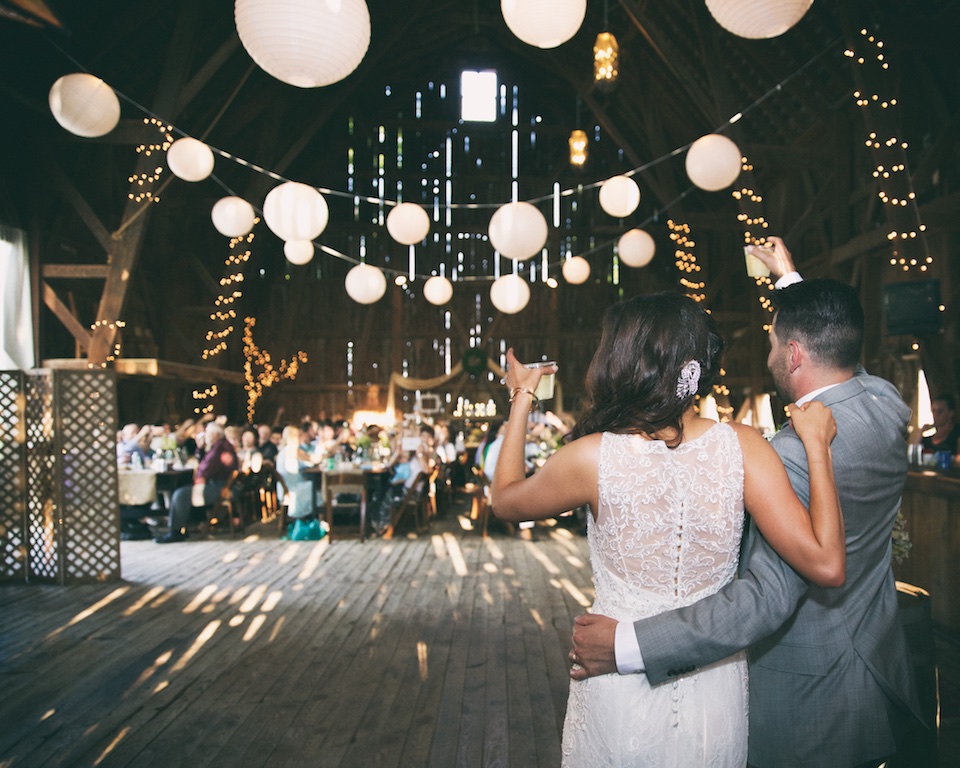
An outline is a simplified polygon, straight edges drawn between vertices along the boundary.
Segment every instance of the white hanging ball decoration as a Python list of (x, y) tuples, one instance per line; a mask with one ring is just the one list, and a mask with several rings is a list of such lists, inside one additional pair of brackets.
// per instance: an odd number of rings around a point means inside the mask
[(118, 98), (112, 88), (95, 76), (84, 73), (75, 73), (60, 77), (51, 88), (48, 99), (50, 109), (57, 122), (65, 129), (76, 135), (83, 137), (97, 137), (105, 135), (115, 128), (120, 119), (120, 106)]
[(525, 202), (513, 202), (502, 206), (493, 214), (488, 229), (488, 233), (492, 246), (505, 257), (520, 261), (531, 258), (540, 252), (546, 243), (548, 232), (547, 222), (542, 213), (532, 204)]
[(406, 245), (411, 245), (421, 242), (426, 238), (430, 228), (430, 219), (424, 208), (417, 204), (404, 202), (392, 208), (387, 216), (386, 223), (387, 230), (393, 239), (399, 243)]
[(530, 294), (530, 288), (526, 281), (518, 275), (508, 274), (495, 280), (490, 289), (490, 298), (495, 308), (506, 314), (515, 314), (521, 311), (529, 302)]
[(292, 240), (284, 243), (284, 253), (287, 260), (294, 265), (304, 265), (310, 262), (314, 256), (314, 245), (312, 241), (308, 240)]
[(562, 273), (564, 278), (568, 283), (577, 285), (585, 282), (590, 277), (590, 266), (588, 261), (584, 258), (580, 256), (573, 256), (565, 261), (562, 266)]
[(646, 231), (639, 229), (632, 229), (622, 235), (618, 242), (618, 255), (621, 262), (631, 267), (644, 267), (651, 261), (655, 253), (655, 243), (653, 239)]
[(639, 187), (631, 177), (620, 175), (608, 179), (601, 185), (599, 193), (599, 201), (603, 210), (610, 215), (619, 218), (627, 217), (636, 210), (639, 204), (641, 195)]
[(189, 137), (185, 137), (175, 140), (168, 149), (166, 155), (166, 162), (172, 173), (179, 178), (189, 182), (198, 182), (210, 176), (214, 167), (214, 156), (209, 147), (199, 140)]
[(735, 182), (741, 172), (742, 162), (742, 155), (736, 144), (728, 137), (718, 134), (708, 134), (695, 141), (688, 150), (685, 162), (686, 171), (691, 181), (698, 187), (707, 191), (717, 191), (728, 187)]
[(327, 205), (322, 195), (314, 188), (298, 182), (285, 182), (272, 189), (266, 196), (263, 207), (263, 217), (268, 226), (277, 236), (286, 241), (293, 240), (314, 240), (321, 234), (327, 225), (329, 214)]
[(377, 267), (363, 263), (361, 263), (351, 269), (345, 277), (345, 288), (348, 295), (356, 302), (362, 304), (370, 304), (375, 302), (383, 296), (386, 290), (386, 278), (383, 272)]
[(805, 14), (814, 0), (706, 0), (706, 5), (716, 21), (728, 31), (741, 37), (752, 39), (761, 39), (777, 37), (795, 25)]
[(241, 237), (249, 233), (255, 222), (255, 213), (253, 207), (245, 200), (236, 196), (228, 196), (217, 201), (211, 211), (211, 219), (218, 232), (227, 237)]
[(432, 305), (441, 306), (447, 304), (453, 296), (453, 287), (451, 283), (447, 278), (440, 276), (433, 276), (426, 281), (423, 288), (423, 295)]
[(344, 79), (355, 70), (364, 57), (370, 43), (370, 16), (365, 0), (235, 0), (235, 22), (239, 38), (250, 57), (265, 71), (282, 82), (302, 88), (326, 86)]
[(525, 43), (543, 49), (555, 48), (574, 36), (582, 24), (586, 11), (586, 0), (501, 0), (500, 5), (504, 20), (513, 34)]

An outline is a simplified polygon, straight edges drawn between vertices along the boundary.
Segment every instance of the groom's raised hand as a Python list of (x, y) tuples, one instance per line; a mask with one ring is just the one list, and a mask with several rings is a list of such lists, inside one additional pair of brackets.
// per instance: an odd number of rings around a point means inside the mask
[(597, 675), (617, 673), (615, 642), (617, 621), (603, 615), (585, 614), (575, 617), (572, 636), (573, 640), (573, 647), (568, 656), (573, 665), (570, 671), (571, 678), (575, 680), (583, 680)]

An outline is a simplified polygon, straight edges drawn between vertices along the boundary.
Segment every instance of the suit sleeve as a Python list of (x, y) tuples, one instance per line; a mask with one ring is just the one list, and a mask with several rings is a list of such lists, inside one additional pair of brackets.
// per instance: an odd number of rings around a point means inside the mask
[[(716, 593), (693, 604), (635, 622), (634, 626), (649, 682), (657, 683), (727, 657), (749, 646), (776, 631), (790, 618), (807, 589), (807, 583), (777, 555), (756, 528), (752, 527), (747, 549), (743, 554), (745, 567), (740, 577), (730, 582)], [(785, 435), (773, 442), (783, 460), (792, 484), (805, 505), (809, 503), (806, 463), (797, 460), (805, 455), (796, 435)]]
[(743, 575), (728, 584), (718, 592), (691, 605), (635, 622), (634, 626), (642, 654), (647, 676), (651, 683), (657, 683), (727, 657), (776, 631), (793, 613), (807, 588), (806, 582), (782, 561), (758, 532), (754, 537), (749, 556), (749, 566)]

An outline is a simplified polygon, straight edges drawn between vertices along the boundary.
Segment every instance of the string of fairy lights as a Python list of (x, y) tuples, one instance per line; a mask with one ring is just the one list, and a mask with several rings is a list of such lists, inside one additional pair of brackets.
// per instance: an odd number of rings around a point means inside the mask
[[(675, 266), (679, 274), (679, 282), (684, 288), (687, 296), (700, 303), (707, 299), (704, 291), (706, 284), (704, 279), (694, 280), (689, 276), (699, 276), (703, 269), (697, 261), (694, 250), (696, 243), (692, 236), (689, 224), (668, 219), (667, 224), (670, 233), (669, 237), (675, 244)], [(723, 380), (727, 372), (722, 367), (719, 372), (719, 381), (712, 386), (719, 421), (728, 421), (732, 418), (734, 410), (729, 404), (730, 391)], [(699, 412), (701, 405), (698, 397), (696, 407)]]
[(256, 404), (263, 394), (264, 389), (272, 386), (282, 380), (294, 380), (300, 370), (300, 366), (308, 361), (307, 353), (301, 350), (288, 360), (281, 360), (278, 366), (274, 367), (270, 353), (260, 348), (254, 340), (253, 331), (256, 324), (256, 318), (248, 316), (245, 320), (243, 338), (245, 362), (243, 368), (247, 398), (247, 416), (250, 423), (254, 423)]
[(867, 130), (864, 144), (871, 151), (875, 164), (871, 172), (878, 185), (877, 196), (884, 206), (890, 228), (886, 236), (892, 248), (889, 264), (908, 273), (912, 268), (926, 273), (934, 261), (929, 253), (924, 235), (926, 228), (922, 221), (906, 159), (907, 141), (899, 136), (897, 108), (898, 100), (892, 93), (895, 84), (890, 71), (890, 64), (882, 38), (863, 27), (859, 32), (858, 45), (846, 49), (843, 54), (852, 61), (857, 88), (853, 93), (856, 106), (862, 110)]

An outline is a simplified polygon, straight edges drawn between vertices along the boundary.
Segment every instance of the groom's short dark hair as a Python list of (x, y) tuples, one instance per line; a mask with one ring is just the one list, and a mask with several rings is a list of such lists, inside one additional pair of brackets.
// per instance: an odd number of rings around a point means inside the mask
[(774, 292), (773, 301), (776, 313), (774, 331), (782, 344), (794, 338), (805, 345), (814, 359), (819, 363), (837, 369), (852, 369), (859, 363), (864, 339), (864, 313), (855, 290), (850, 286), (831, 279), (812, 279), (793, 284)]

